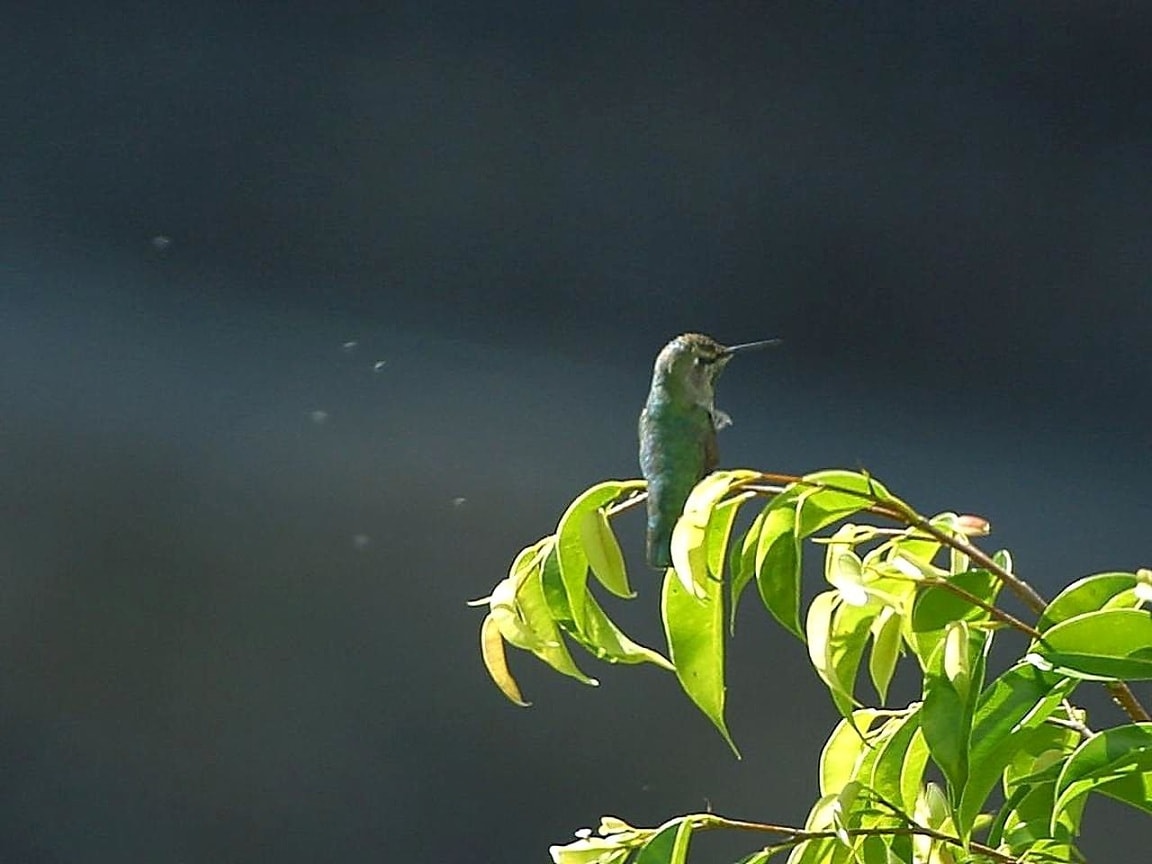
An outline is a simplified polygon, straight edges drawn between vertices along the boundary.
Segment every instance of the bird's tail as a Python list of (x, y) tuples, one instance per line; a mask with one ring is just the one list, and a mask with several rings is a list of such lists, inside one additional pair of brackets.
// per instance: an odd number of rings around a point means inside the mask
[(667, 523), (667, 520), (661, 520), (660, 525), (649, 521), (646, 534), (646, 555), (649, 566), (659, 569), (665, 569), (672, 565), (670, 547), (671, 543), (672, 523)]

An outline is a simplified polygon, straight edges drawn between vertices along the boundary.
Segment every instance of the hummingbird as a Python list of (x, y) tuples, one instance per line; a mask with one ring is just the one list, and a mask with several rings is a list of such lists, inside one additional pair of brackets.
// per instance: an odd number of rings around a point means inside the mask
[(704, 334), (688, 333), (676, 337), (663, 347), (656, 359), (650, 390), (639, 420), (639, 462), (648, 487), (646, 549), (648, 564), (656, 569), (671, 566), (671, 539), (673, 528), (693, 487), (718, 465), (717, 432), (731, 424), (731, 418), (714, 405), (716, 381), (730, 359), (739, 352), (780, 344), (779, 338), (726, 346)]

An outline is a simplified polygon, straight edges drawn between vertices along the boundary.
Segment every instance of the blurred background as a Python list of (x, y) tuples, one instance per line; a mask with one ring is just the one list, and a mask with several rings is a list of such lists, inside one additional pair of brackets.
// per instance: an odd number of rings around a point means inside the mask
[[(0, 586), (0, 862), (535, 861), (607, 812), (641, 825), (708, 807), (735, 817), (800, 823), (816, 793), (816, 755), (837, 718), (798, 644), (781, 633), (749, 594), (730, 657), (729, 722), (746, 758), (739, 763), (664, 671), (581, 663), (603, 686), (584, 689), (518, 652), (510, 661), (533, 708), (514, 709), (487, 680), (476, 646), (481, 613), (463, 603), (490, 591), (519, 547), (550, 531), (571, 497), (602, 478), (636, 476), (635, 425), (656, 351), (675, 333), (700, 329), (728, 342), (782, 336), (783, 350), (741, 358), (726, 371), (718, 401), (736, 420), (721, 438), (722, 464), (783, 471), (865, 467), (921, 509), (982, 513), (1025, 577), (1047, 594), (1083, 574), (1149, 565), (1152, 215), (1152, 8), (1138, 4), (416, 3), (30, 3), (8, 12), (0, 58)], [(1147, 818), (1094, 800), (1083, 845), (1095, 860), (1134, 860), (1146, 847)], [(657, 576), (640, 566), (641, 518), (618, 520), (640, 599), (609, 607), (639, 640), (660, 646)], [(733, 860), (758, 842), (701, 838), (698, 860)], [(1095, 727), (1123, 722), (1105, 699), (1083, 688)]]

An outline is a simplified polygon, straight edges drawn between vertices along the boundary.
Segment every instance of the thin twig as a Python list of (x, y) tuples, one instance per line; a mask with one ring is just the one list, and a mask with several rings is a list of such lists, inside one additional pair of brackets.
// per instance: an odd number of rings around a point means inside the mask
[[(703, 814), (698, 817), (688, 817), (696, 820), (694, 827), (701, 829), (720, 828), (729, 828), (781, 835), (788, 838), (790, 846), (809, 840), (830, 839), (846, 835), (850, 837), (880, 836), (884, 837), (907, 836), (923, 836), (963, 848), (964, 844), (960, 838), (917, 824), (900, 827), (876, 828), (846, 828), (842, 831), (830, 830), (809, 830), (779, 825), (726, 818), (712, 814)], [(970, 841), (967, 848), (1003, 864), (1021, 864), (1024, 859), (1012, 856), (978, 842)]]
[(1067, 719), (1056, 717), (1049, 715), (1044, 722), (1054, 726), (1057, 726), (1075, 731), (1084, 739), (1092, 738), (1095, 734), (1087, 725), (1079, 721), (1072, 719)]
[[(930, 533), (941, 542), (963, 554), (999, 578), (1027, 605), (1039, 615), (1047, 606), (1045, 599), (1028, 584), (997, 563), (993, 558), (961, 536), (951, 534), (938, 528), (907, 506), (903, 504), (904, 515), (909, 524)], [(1119, 681), (1109, 681), (1104, 684), (1116, 704), (1135, 722), (1152, 722), (1152, 717), (1125, 682)]]
[(983, 600), (955, 583), (943, 578), (931, 577), (919, 581), (924, 584), (946, 590), (984, 610), (994, 619), (1004, 624), (1022, 632), (1036, 640), (1042, 640), (1042, 634), (1034, 628), (1007, 612)]
[[(899, 521), (926, 532), (943, 544), (967, 556), (973, 561), (999, 578), (1027, 606), (1039, 616), (1047, 606), (1047, 601), (1027, 583), (999, 564), (989, 555), (962, 536), (945, 531), (933, 524), (899, 499), (880, 501), (872, 495), (786, 474), (764, 473), (759, 476), (768, 483), (781, 485), (800, 484), (818, 488), (825, 488), (872, 502), (872, 506), (865, 508), (870, 512)], [(1152, 717), (1127, 684), (1119, 680), (1104, 683), (1115, 703), (1135, 722), (1152, 722)]]

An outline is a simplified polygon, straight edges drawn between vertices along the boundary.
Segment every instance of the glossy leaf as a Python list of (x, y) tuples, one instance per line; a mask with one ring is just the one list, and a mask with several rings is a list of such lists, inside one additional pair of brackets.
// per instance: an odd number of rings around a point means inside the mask
[(629, 585), (622, 553), (615, 535), (602, 507), (584, 512), (581, 527), (583, 544), (589, 567), (598, 580), (608, 591), (621, 598), (631, 598), (636, 595)]
[[(1036, 629), (1043, 632), (1056, 624), (1085, 613), (1102, 610), (1120, 595), (1133, 589), (1137, 583), (1136, 575), (1131, 573), (1111, 572), (1088, 576), (1074, 582), (1061, 591), (1040, 616)], [(1138, 605), (1133, 592), (1129, 608)]]
[(853, 844), (849, 832), (855, 825), (855, 804), (860, 797), (861, 785), (858, 781), (850, 781), (841, 788), (835, 795), (835, 802), (831, 808), (832, 824), (838, 838), (845, 847), (851, 848)]
[[(539, 572), (542, 557), (551, 549), (552, 538), (544, 538), (533, 545), (525, 548), (516, 556), (509, 570), (509, 575), (495, 586), (488, 600), (491, 616), (497, 623), (503, 637), (508, 643), (524, 650), (537, 650), (546, 640), (546, 634), (549, 624), (549, 616), (545, 615), (543, 621), (530, 621), (526, 618), (519, 602), (518, 595), (530, 575)], [(545, 633), (536, 632), (535, 626), (542, 627)]]
[(568, 596), (560, 570), (558, 556), (554, 547), (544, 559), (541, 566), (541, 586), (550, 617), (568, 634), (579, 633), (572, 613)]
[(708, 570), (715, 579), (721, 579), (732, 528), (741, 506), (756, 495), (749, 492), (719, 503), (713, 510), (709, 518), (705, 542), (707, 553)]
[(787, 860), (787, 864), (835, 864), (842, 859), (846, 850), (835, 838), (829, 837), (803, 842), (795, 847)]
[(889, 721), (896, 724), (890, 736), (878, 745), (878, 751), (873, 763), (869, 786), (902, 809), (906, 813), (911, 813), (916, 805), (929, 755), (929, 751), (920, 728), (920, 709), (904, 717)]
[(730, 632), (734, 635), (737, 608), (744, 589), (756, 575), (756, 555), (760, 533), (768, 511), (766, 507), (755, 518), (743, 536), (739, 546), (733, 545), (730, 551)]
[(891, 681), (903, 644), (901, 631), (902, 627), (901, 616), (892, 608), (884, 607), (871, 623), (872, 647), (869, 660), (869, 673), (881, 703), (886, 701), (888, 687)]
[(587, 836), (562, 846), (550, 846), (549, 851), (554, 864), (623, 864), (632, 855), (632, 848), (617, 837), (605, 837)]
[(809, 490), (798, 496), (796, 532), (800, 538), (805, 538), (835, 522), (848, 517), (870, 506), (875, 498), (891, 497), (887, 489), (864, 473), (839, 470), (827, 470), (806, 475), (803, 479)]
[(1041, 839), (1018, 851), (1019, 857), (1030, 864), (1063, 864), (1083, 860), (1082, 856), (1071, 843), (1050, 839)]
[(632, 864), (669, 864), (673, 855), (681, 824), (686, 820), (678, 818), (670, 821), (661, 826), (657, 831), (640, 849)]
[(1030, 730), (1030, 734), (1019, 740), (1019, 748), (1005, 768), (1003, 786), (1007, 801), (998, 814), (989, 833), (989, 842), (1002, 842), (1015, 849), (1025, 848), (1038, 840), (1056, 835), (1056, 839), (1069, 840), (1077, 834), (1085, 797), (1077, 800), (1058, 818), (1059, 824), (1054, 832), (1051, 825), (1055, 798), (1055, 784), (1064, 763), (1081, 741), (1080, 737), (1073, 729), (1047, 724), (1042, 724)]
[(536, 566), (528, 575), (516, 593), (516, 600), (522, 615), (529, 628), (539, 637), (537, 644), (530, 649), (534, 655), (557, 671), (589, 685), (596, 686), (598, 682), (585, 674), (577, 667), (561, 635), (560, 629), (552, 616), (545, 596), (542, 578), (542, 567)]
[(1055, 786), (1056, 800), (1053, 812), (1053, 822), (1075, 801), (1093, 791), (1103, 793), (1152, 814), (1152, 723), (1136, 723), (1103, 731), (1082, 744), (1065, 763)]
[(825, 571), (826, 580), (837, 589), (846, 603), (858, 606), (866, 605), (870, 597), (863, 584), (863, 569), (861, 560), (852, 549), (842, 548), (842, 544), (834, 544), (827, 549)]
[[(905, 636), (914, 649), (922, 667), (932, 655), (943, 638), (946, 629), (951, 623), (961, 620), (969, 622), (987, 621), (991, 618), (988, 612), (947, 587), (930, 585), (921, 588), (916, 597), (911, 615), (905, 621)], [(970, 570), (947, 578), (949, 583), (989, 604), (994, 603), (1002, 584), (993, 574), (983, 570)]]
[(651, 663), (669, 670), (673, 668), (671, 663), (658, 652), (634, 641), (621, 631), (605, 613), (593, 595), (589, 594), (586, 599), (585, 616), (585, 626), (583, 630), (568, 634), (600, 659), (610, 663), (629, 664)]
[(867, 642), (871, 620), (877, 610), (873, 608), (853, 606), (843, 603), (839, 592), (831, 591), (817, 596), (809, 608), (806, 632), (810, 658), (817, 673), (828, 687), (834, 703), (843, 717), (849, 717), (855, 704), (853, 693), (855, 678)]
[(957, 621), (947, 629), (944, 638), (934, 651), (924, 675), (924, 696), (921, 714), (921, 726), (933, 760), (941, 768), (954, 794), (959, 797), (967, 781), (969, 766), (969, 746), (976, 699), (982, 682), (984, 658), (989, 636), (986, 631), (971, 630), (964, 621)]
[(799, 542), (795, 530), (796, 511), (786, 507), (770, 507), (766, 512), (758, 539), (755, 564), (757, 583), (764, 604), (777, 621), (803, 641), (805, 632), (800, 623), (801, 579), (801, 558)]
[(517, 684), (510, 672), (507, 665), (503, 638), (498, 624), (489, 612), (484, 619), (480, 628), (481, 654), (487, 670), (493, 681), (509, 700), (522, 707), (526, 707), (530, 704), (524, 700)]
[(1152, 611), (1132, 609), (1107, 609), (1078, 615), (1055, 624), (1044, 633), (1044, 643), (1033, 643), (1031, 659), (1064, 674), (1087, 679), (1152, 680)]
[(1075, 686), (1075, 682), (1052, 673), (1045, 673), (1027, 664), (1020, 664), (1002, 674), (981, 693), (973, 719), (968, 762), (968, 774), (957, 811), (958, 827), (961, 837), (968, 838), (987, 798), (999, 782), (1005, 769), (1033, 735), (1037, 727), (1043, 724)]
[(674, 527), (671, 542), (671, 554), (674, 569), (687, 591), (698, 596), (704, 596), (703, 582), (709, 579), (709, 553), (707, 545), (715, 509), (720, 501), (731, 492), (733, 486), (758, 476), (755, 471), (716, 471), (699, 482), (688, 497), (681, 516)]
[(585, 600), (588, 596), (586, 580), (590, 562), (585, 547), (585, 520), (588, 515), (629, 493), (644, 488), (644, 481), (633, 480), (629, 481), (607, 481), (591, 487), (573, 501), (559, 520), (556, 532), (556, 545), (560, 574), (567, 594), (573, 622), (578, 630), (584, 627)]
[(673, 841), (671, 853), (668, 860), (668, 864), (686, 864), (688, 851), (693, 825), (689, 819), (684, 819), (680, 823)]
[(674, 668), (682, 687), (689, 697), (713, 723), (735, 753), (739, 754), (727, 728), (724, 716), (725, 692), (724, 669), (724, 630), (723, 585), (713, 580), (706, 580), (701, 589), (704, 593), (703, 598), (689, 594), (675, 573), (670, 570), (665, 575), (662, 594), (662, 616)]
[(686, 592), (699, 598), (705, 597), (704, 583), (709, 580), (707, 551), (705, 547), (707, 532), (706, 526), (700, 526), (681, 518), (674, 527), (670, 546), (672, 565), (670, 572), (677, 576)]
[(876, 709), (859, 709), (852, 717), (841, 720), (825, 744), (819, 759), (820, 795), (836, 794), (856, 776), (856, 764), (865, 748), (870, 746), (871, 742), (866, 741), (866, 736), (877, 716)]

